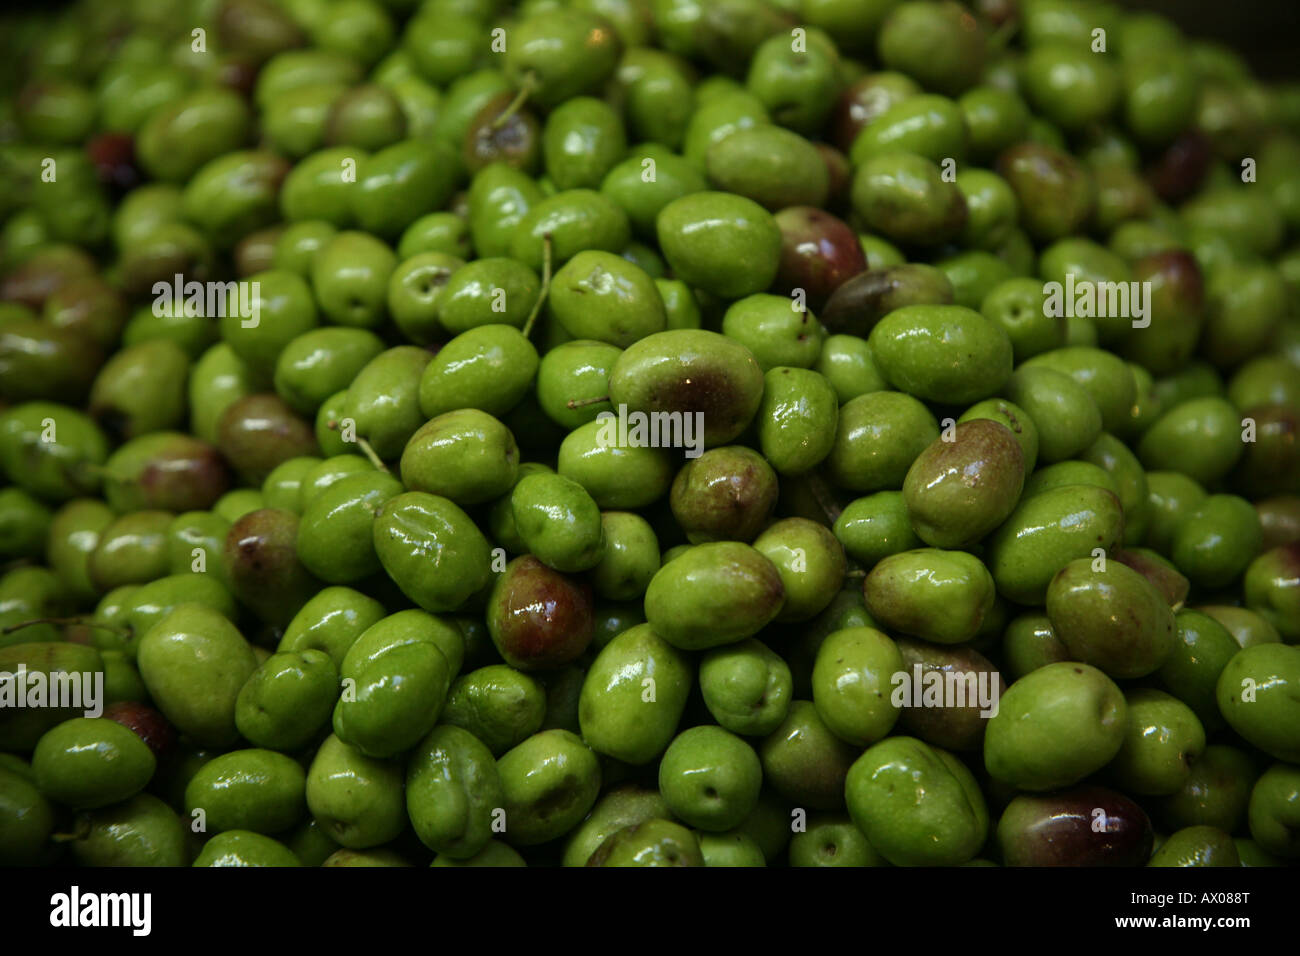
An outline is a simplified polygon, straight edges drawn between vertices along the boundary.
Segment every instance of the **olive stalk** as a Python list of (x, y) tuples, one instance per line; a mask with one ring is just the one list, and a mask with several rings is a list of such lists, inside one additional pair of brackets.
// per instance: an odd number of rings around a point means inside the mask
[(552, 241), (550, 233), (545, 233), (543, 237), (543, 268), (542, 283), (538, 298), (528, 316), (522, 330), (524, 337), (528, 337), (543, 307), (550, 289), (552, 266)]

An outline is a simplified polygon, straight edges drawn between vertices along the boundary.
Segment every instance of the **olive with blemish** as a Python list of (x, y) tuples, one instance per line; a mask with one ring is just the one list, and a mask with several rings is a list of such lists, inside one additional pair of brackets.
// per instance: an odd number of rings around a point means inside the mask
[(316, 455), (320, 452), (312, 426), (297, 414), (274, 393), (257, 393), (240, 398), (227, 407), (219, 420), (217, 446), (239, 475), (247, 482), (260, 485), (275, 467), (291, 458)]
[(535, 116), (525, 107), (511, 108), (514, 94), (508, 92), (500, 94), (487, 102), (472, 121), (465, 138), (462, 158), (465, 166), (471, 175), (493, 163), (504, 163), (530, 173), (536, 172), (541, 155), (541, 127)]
[(752, 449), (737, 445), (711, 449), (698, 458), (688, 461), (677, 474), (670, 492), (670, 502), (674, 518), (692, 543), (721, 540), (752, 541), (767, 522), (776, 503), (778, 490), (776, 474), (766, 460)]
[(922, 540), (936, 548), (968, 548), (1003, 523), (1019, 502), (1026, 471), (1023, 450), (1015, 435), (1005, 426), (989, 419), (975, 419), (955, 425), (954, 431), (935, 440), (913, 462), (903, 483), (904, 496), (914, 529)]
[(260, 509), (243, 516), (232, 524), (227, 534), (224, 554), (232, 589), (236, 597), (266, 622), (278, 627), (285, 627), (298, 611), (322, 586), (300, 562), (296, 548), (299, 518), (294, 512), (278, 509)]

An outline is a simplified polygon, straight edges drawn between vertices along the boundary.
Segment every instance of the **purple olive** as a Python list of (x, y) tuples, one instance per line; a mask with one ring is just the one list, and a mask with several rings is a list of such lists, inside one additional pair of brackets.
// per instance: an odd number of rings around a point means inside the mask
[(1084, 786), (1048, 794), (1023, 794), (1013, 799), (1004, 812), (997, 827), (997, 837), (1005, 866), (1105, 866), (1128, 867), (1145, 865), (1152, 851), (1153, 832), (1150, 820), (1140, 806), (1121, 793), (1097, 786)]
[(796, 289), (804, 289), (808, 307), (817, 313), (831, 295), (847, 280), (867, 270), (867, 262), (857, 235), (846, 223), (829, 213), (811, 206), (794, 206), (780, 211), (775, 217), (782, 239), (781, 257), (774, 287), (788, 293)]

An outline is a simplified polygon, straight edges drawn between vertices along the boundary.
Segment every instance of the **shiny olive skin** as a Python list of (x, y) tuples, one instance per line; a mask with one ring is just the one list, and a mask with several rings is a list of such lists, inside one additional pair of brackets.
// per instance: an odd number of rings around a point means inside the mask
[(904, 494), (914, 527), (921, 538), (932, 546), (949, 548), (970, 546), (1003, 522), (1018, 502), (1025, 471), (1023, 450), (1011, 430), (993, 421), (977, 419), (957, 425), (950, 440), (944, 437), (933, 443), (912, 463), (904, 482)]
[(1012, 371), (1012, 348), (1006, 333), (973, 310), (958, 306), (918, 306), (896, 309), (875, 325), (868, 338), (877, 363), (886, 380), (901, 390), (924, 400), (966, 403), (990, 397), (1002, 387)]
[(1288, 698), (1288, 691), (1294, 684), (1300, 652), (1295, 646), (1276, 643), (1263, 643), (1242, 649), (1224, 666), (1217, 683), (1217, 694), (1220, 710), (1230, 726), (1249, 742), (1280, 760), (1294, 760), (1300, 750), (1292, 739), (1297, 713), (1294, 698)]
[(46, 796), (64, 805), (79, 809), (92, 809), (119, 802), (135, 795), (153, 775), (156, 763), (153, 753), (135, 733), (112, 720), (81, 717), (66, 721), (48, 731), (38, 742), (32, 756), (32, 769), (36, 784)]
[(605, 537), (599, 508), (592, 497), (575, 481), (551, 472), (527, 475), (517, 483), (511, 493), (511, 507), (516, 530), (523, 544), (544, 563), (561, 572), (577, 572), (587, 570), (598, 564), (604, 554)]
[(541, 728), (546, 710), (545, 693), (540, 684), (526, 675), (504, 665), (488, 665), (459, 678), (451, 686), (441, 718), (443, 722), (463, 727), (485, 742), (495, 755), (499, 755)]
[[(8, 24), (9, 94), (0, 100), (0, 672), (103, 677), (104, 710), (0, 707), (0, 863), (26, 865), (537, 866), (1283, 865), (1300, 857), (1296, 685), (1300, 677), (1300, 245), (1300, 88), (1255, 77), (1244, 58), (1157, 17), (1075, 0), (207, 0), (188, 25), (166, 4), (93, 5)], [(178, 280), (258, 282), (259, 324), (160, 303), (155, 287)], [(1150, 284), (1147, 317), (1054, 312), (1046, 285), (1069, 280)]]
[[(867, 750), (851, 767), (846, 783), (846, 798), (850, 816), (877, 850), (890, 862), (901, 866), (955, 865), (973, 859), (987, 836), (989, 818), (984, 799), (970, 771), (951, 754), (909, 736), (889, 737)], [(917, 839), (922, 831), (927, 836)]]
[(997, 825), (997, 838), (1004, 864), (1011, 866), (1143, 866), (1150, 855), (1153, 839), (1151, 820), (1139, 805), (1119, 792), (1095, 786), (1084, 786), (1049, 795), (1019, 795), (1008, 805)]
[(750, 199), (719, 192), (699, 192), (676, 199), (661, 211), (657, 220), (657, 232), (667, 260), (679, 277), (696, 287), (729, 298), (738, 298), (761, 291), (771, 284), (780, 265), (781, 232), (771, 214)]
[(1271, 623), (1286, 640), (1293, 641), (1300, 637), (1300, 626), (1296, 620), (1297, 592), (1297, 575), (1295, 570), (1300, 559), (1300, 549), (1295, 542), (1275, 547), (1259, 555), (1247, 568), (1244, 583), (1247, 606), (1253, 609)]
[(557, 837), (568, 831), (584, 817), (595, 802), (600, 789), (601, 771), (595, 755), (574, 733), (557, 729), (543, 731), (527, 739), (500, 758), (497, 765), (501, 778), (507, 824), (505, 839), (516, 846), (531, 846)]
[(965, 200), (956, 186), (945, 179), (937, 164), (926, 157), (912, 153), (887, 153), (867, 159), (855, 172), (852, 187), (852, 202), (854, 210), (871, 229), (896, 242), (924, 246), (938, 245), (956, 237), (966, 225), (968, 212)]
[(757, 413), (760, 446), (764, 457), (778, 474), (803, 474), (816, 467), (830, 452), (834, 439), (834, 423), (838, 418), (838, 397), (832, 384), (818, 371), (781, 366), (766, 372), (763, 398)]
[[(198, 743), (210, 746), (232, 745), (238, 738), (235, 716), (237, 696), (244, 682), (257, 668), (257, 657), (239, 630), (218, 612), (198, 604), (182, 604), (168, 613), (141, 638), (136, 662), (150, 695), (170, 721), (181, 731)], [(208, 693), (198, 698), (191, 692), (196, 683), (207, 685)]]
[(743, 446), (725, 446), (708, 450), (698, 458), (687, 462), (677, 474), (670, 491), (670, 505), (675, 518), (691, 543), (724, 540), (751, 542), (767, 522), (777, 499), (778, 487), (776, 475), (762, 456)]
[(825, 302), (845, 282), (866, 270), (867, 260), (859, 240), (846, 223), (820, 208), (793, 206), (777, 212), (775, 218), (782, 235), (782, 252), (776, 283), (782, 291), (805, 290), (810, 307), (820, 313)]
[(1239, 854), (1230, 834), (1212, 826), (1196, 825), (1172, 833), (1157, 849), (1147, 866), (1156, 867), (1176, 866), (1237, 867), (1241, 865)]
[(1259, 774), (1255, 761), (1244, 752), (1231, 746), (1210, 745), (1192, 766), (1190, 773), (1182, 788), (1159, 802), (1159, 811), (1170, 828), (1200, 825), (1214, 826), (1231, 833), (1237, 830), (1245, 818), (1251, 790)]
[(668, 745), (686, 702), (693, 681), (684, 655), (657, 635), (649, 625), (642, 624), (625, 631), (605, 645), (587, 673), (578, 703), (578, 717), (584, 738), (594, 750), (634, 764), (649, 763)]
[(677, 559), (666, 562), (652, 579), (646, 591), (645, 602), (647, 622), (668, 642), (682, 649), (695, 650), (731, 643), (754, 635), (780, 612), (785, 599), (784, 584), (775, 565), (754, 548), (736, 541), (714, 541), (697, 545)]
[(161, 800), (147, 793), (141, 793), (123, 803), (78, 814), (73, 826), (76, 837), (72, 845), (73, 858), (82, 866), (184, 866), (190, 862), (192, 851), (187, 842), (185, 823), (175, 811)]
[(1052, 577), (1072, 559), (1092, 555), (1095, 549), (1105, 550), (1120, 542), (1123, 531), (1123, 514), (1118, 497), (1108, 489), (1083, 485), (1067, 485), (1023, 499), (1007, 520), (989, 537), (985, 556), (1000, 594), (1012, 600), (1031, 605), (1044, 603)]
[(940, 644), (958, 644), (973, 638), (993, 608), (995, 596), (994, 579), (981, 561), (969, 552), (932, 548), (920, 548), (891, 555), (881, 560), (863, 580), (866, 606), (872, 617), (894, 632), (907, 634)]
[[(1046, 597), (1047, 613), (1059, 637), (1077, 659), (1098, 667), (1113, 677), (1132, 678), (1144, 676), (1158, 669), (1172, 653), (1175, 637), (1174, 616), (1165, 599), (1145, 577), (1120, 562), (1081, 558), (1071, 562), (1059, 571), (1048, 586)], [(1123, 608), (1123, 614), (1106, 615), (1102, 609)]]
[[(492, 571), (488, 541), (464, 511), (449, 499), (421, 492), (407, 492), (388, 497), (373, 519), (372, 530), (373, 549), (379, 562), (406, 596), (428, 612), (441, 613), (458, 609), (489, 583)], [(437, 574), (428, 574), (431, 567), (437, 570)]]
[(247, 749), (231, 751), (210, 761), (190, 780), (186, 788), (185, 807), (190, 816), (201, 809), (211, 831), (243, 830), (271, 834), (285, 830), (297, 822), (305, 809), (304, 796), (305, 772), (293, 758), (270, 750)]
[(734, 340), (706, 330), (680, 329), (651, 334), (624, 350), (615, 363), (609, 378), (609, 398), (614, 405), (625, 404), (629, 409), (648, 413), (670, 412), (701, 417), (705, 446), (724, 444), (740, 435), (756, 413), (763, 391), (763, 371), (750, 350)]
[(492, 640), (503, 659), (520, 670), (544, 670), (573, 662), (586, 650), (594, 635), (591, 588), (587, 583), (555, 571), (530, 554), (510, 562), (494, 582), (488, 602), (487, 621)]
[(308, 810), (325, 832), (338, 843), (348, 848), (363, 849), (387, 843), (396, 836), (407, 822), (403, 794), (402, 768), (400, 764), (367, 757), (332, 734), (320, 745), (307, 771), (305, 794)]
[(502, 802), (501, 782), (490, 752), (474, 735), (458, 727), (444, 725), (434, 728), (420, 743), (407, 768), (406, 793), (407, 809), (421, 841), (432, 850), (456, 859), (472, 857), (486, 845), (492, 834), (492, 815)]
[(938, 424), (933, 415), (920, 401), (903, 393), (878, 390), (853, 397), (841, 407), (834, 442), (826, 461), (828, 473), (837, 484), (852, 491), (867, 492), (900, 488), (913, 461), (939, 434)]

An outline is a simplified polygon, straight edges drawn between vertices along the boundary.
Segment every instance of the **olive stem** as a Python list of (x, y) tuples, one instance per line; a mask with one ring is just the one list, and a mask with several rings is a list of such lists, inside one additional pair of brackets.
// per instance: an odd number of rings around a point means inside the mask
[(571, 399), (566, 402), (566, 407), (570, 409), (575, 409), (611, 400), (609, 395), (583, 399)]
[(22, 629), (40, 624), (73, 625), (80, 625), (112, 632), (124, 638), (130, 638), (132, 631), (128, 628), (120, 627), (99, 622), (92, 619), (75, 617), (44, 617), (32, 619), (7, 626), (0, 630), (0, 634), (9, 634)]
[(514, 98), (492, 123), (490, 128), (495, 131), (504, 127), (515, 113), (524, 105), (529, 97), (536, 90), (536, 80), (535, 75), (531, 70), (523, 78), (520, 89)]
[(378, 456), (373, 447), (364, 437), (356, 436), (356, 442), (366, 456), (374, 466), (378, 470), (385, 473), (390, 473), (389, 469), (383, 460)]
[[(389, 468), (377, 454), (370, 443), (363, 436), (355, 436), (354, 441), (376, 469), (385, 473), (391, 473)], [(328, 428), (335, 431), (339, 430), (339, 424), (337, 420), (331, 420), (326, 423)]]
[(538, 299), (534, 305), (522, 329), (523, 337), (528, 337), (540, 313), (548, 294), (551, 280), (552, 258), (552, 242), (550, 233), (545, 233), (543, 237), (543, 265), (542, 284)]

